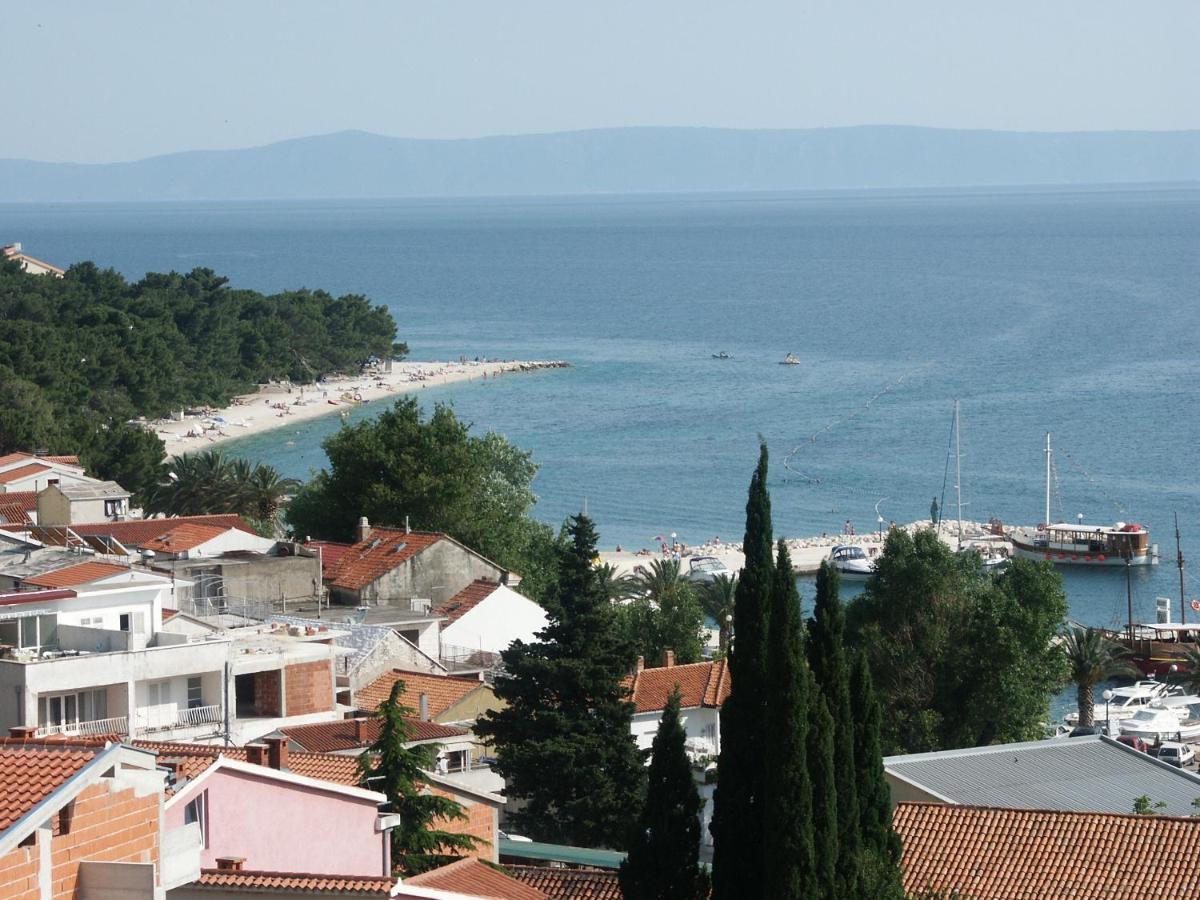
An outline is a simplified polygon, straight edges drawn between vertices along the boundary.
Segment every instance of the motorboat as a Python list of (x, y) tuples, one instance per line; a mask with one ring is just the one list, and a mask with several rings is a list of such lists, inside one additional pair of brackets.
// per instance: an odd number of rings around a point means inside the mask
[(979, 569), (984, 574), (1000, 572), (1009, 565), (1010, 559), (1004, 548), (995, 542), (983, 540), (973, 540), (962, 543), (958, 552), (963, 553), (978, 553), (980, 560)]
[[(1148, 741), (1187, 740), (1200, 737), (1200, 720), (1191, 716), (1191, 707), (1180, 707), (1174, 708), (1154, 704), (1137, 711), (1134, 715), (1121, 721), (1119, 727), (1122, 734), (1143, 738)], [(1186, 717), (1181, 716), (1180, 709), (1187, 710)]]
[(722, 351), (718, 353), (712, 354), (712, 358), (720, 360), (728, 360), (733, 358), (727, 351)]
[(800, 365), (800, 359), (792, 353), (790, 351), (780, 363), (782, 365), (786, 365), (793, 366)]
[[(1179, 686), (1151, 679), (1139, 681), (1133, 684), (1112, 689), (1110, 699), (1104, 703), (1107, 719), (1112, 720), (1121, 720), (1129, 718), (1140, 710), (1160, 701), (1170, 698), (1183, 697), (1183, 689)], [(1063, 718), (1068, 724), (1074, 726), (1078, 721), (1078, 712), (1071, 712)], [(1098, 702), (1097, 711), (1101, 708)]]
[(856, 580), (865, 581), (874, 573), (875, 565), (875, 560), (871, 558), (861, 546), (855, 545), (839, 545), (833, 547), (828, 558), (830, 562), (842, 579), (852, 581)]
[(697, 556), (689, 559), (689, 568), (686, 577), (688, 581), (698, 584), (710, 584), (719, 576), (733, 578), (734, 574), (720, 559), (714, 556)]

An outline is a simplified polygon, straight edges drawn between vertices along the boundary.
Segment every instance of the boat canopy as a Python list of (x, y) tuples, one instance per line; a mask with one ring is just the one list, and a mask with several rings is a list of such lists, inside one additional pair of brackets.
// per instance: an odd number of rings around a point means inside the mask
[(866, 553), (861, 546), (855, 545), (839, 545), (834, 547), (831, 553), (831, 558), (838, 559), (864, 559), (868, 558)]

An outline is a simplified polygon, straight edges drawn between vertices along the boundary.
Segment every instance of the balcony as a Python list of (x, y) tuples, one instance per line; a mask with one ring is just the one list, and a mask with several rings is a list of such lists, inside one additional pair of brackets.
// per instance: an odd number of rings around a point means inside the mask
[(223, 718), (220, 705), (212, 705), (189, 708), (182, 708), (172, 705), (138, 708), (135, 717), (135, 725), (139, 734), (150, 732), (168, 731), (221, 724)]
[(50, 724), (39, 726), (36, 732), (36, 737), (45, 737), (55, 735), (61, 735), (73, 737), (87, 737), (109, 735), (117, 735), (124, 736), (128, 735), (127, 716), (118, 716), (104, 719), (60, 724)]

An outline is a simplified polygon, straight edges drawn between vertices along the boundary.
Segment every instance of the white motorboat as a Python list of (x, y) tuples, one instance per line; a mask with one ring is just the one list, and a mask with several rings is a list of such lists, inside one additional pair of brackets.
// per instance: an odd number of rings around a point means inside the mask
[[(1183, 692), (1181, 687), (1151, 679), (1139, 681), (1133, 684), (1112, 689), (1111, 698), (1102, 704), (1109, 720), (1123, 720), (1156, 702), (1183, 697)], [(1073, 727), (1078, 721), (1078, 711), (1066, 714), (1064, 720)], [(1101, 712), (1101, 703), (1096, 703), (1096, 711)]]
[(686, 577), (688, 581), (699, 584), (706, 584), (711, 583), (719, 576), (733, 578), (734, 574), (719, 558), (712, 556), (697, 556), (689, 559), (689, 569)]
[(793, 366), (800, 365), (800, 359), (792, 353), (789, 352), (779, 364)]
[[(1169, 740), (1182, 741), (1200, 737), (1200, 720), (1192, 717), (1182, 718), (1179, 713), (1181, 709), (1162, 706), (1156, 704), (1144, 708), (1119, 723), (1121, 734), (1139, 737), (1149, 741), (1165, 741)], [(1184, 706), (1182, 710), (1189, 710), (1190, 717), (1190, 708)]]
[(861, 546), (855, 545), (840, 545), (833, 547), (828, 559), (843, 579), (852, 581), (856, 580), (865, 581), (874, 573), (875, 565), (875, 560), (871, 558)]

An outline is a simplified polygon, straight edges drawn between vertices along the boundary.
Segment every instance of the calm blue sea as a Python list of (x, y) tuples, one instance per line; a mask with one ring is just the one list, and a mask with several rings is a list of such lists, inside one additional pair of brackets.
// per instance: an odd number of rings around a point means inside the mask
[[(575, 368), (427, 391), (423, 400), (448, 402), (478, 429), (496, 429), (533, 452), (540, 463), (538, 516), (556, 524), (586, 501), (607, 546), (638, 547), (671, 530), (687, 541), (740, 538), (745, 491), (761, 433), (773, 453), (771, 486), (777, 532), (793, 536), (838, 530), (847, 517), (866, 531), (877, 515), (900, 522), (928, 516), (930, 499), (942, 493), (953, 399), (962, 400), (963, 471), (968, 517), (1034, 523), (1043, 517), (1043, 432), (1051, 430), (1058, 450), (1054, 514), (1089, 522), (1144, 521), (1163, 551), (1164, 565), (1135, 575), (1137, 613), (1151, 616), (1155, 594), (1178, 596), (1171, 514), (1179, 512), (1185, 554), (1200, 566), (1200, 484), (1197, 479), (1200, 310), (1200, 190), (1161, 189), (725, 195), (281, 204), (0, 206), (0, 241), (21, 240), (29, 253), (61, 264), (88, 258), (137, 279), (146, 271), (212, 267), (242, 286), (268, 291), (304, 286), (364, 294), (391, 307), (416, 360), (470, 356), (568, 359)], [(336, 418), (230, 445), (232, 449), (301, 476), (324, 463), (318, 441), (338, 425)], [(1112, 626), (1125, 620), (1124, 578), (1120, 571), (1067, 573), (1073, 617)], [(803, 361), (796, 368), (777, 364), (790, 351)], [(1189, 576), (1188, 596), (1200, 596), (1200, 578)]]

